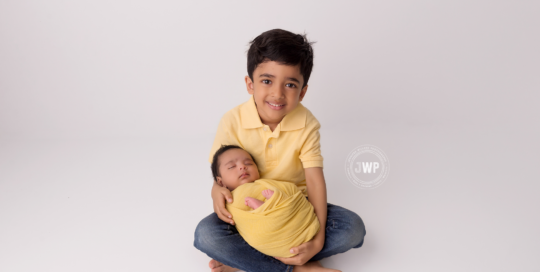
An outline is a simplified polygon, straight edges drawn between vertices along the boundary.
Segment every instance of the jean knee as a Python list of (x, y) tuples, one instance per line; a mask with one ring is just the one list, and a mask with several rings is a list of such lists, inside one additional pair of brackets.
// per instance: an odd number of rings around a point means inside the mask
[(340, 236), (340, 240), (344, 242), (343, 247), (348, 249), (352, 248), (356, 248), (360, 247), (363, 243), (364, 237), (366, 233), (365, 227), (363, 222), (359, 215), (349, 210), (343, 208), (340, 212), (341, 219), (336, 223), (339, 229), (341, 229)]
[(366, 234), (366, 231), (365, 226), (363, 221), (359, 215), (353, 212), (351, 212), (350, 219), (350, 226), (352, 231), (350, 232), (351, 236), (350, 238), (351, 244), (353, 248), (358, 248), (362, 246), (364, 241), (364, 238)]
[(220, 219), (213, 213), (208, 216), (200, 221), (195, 230), (194, 237), (194, 247), (204, 252), (213, 247), (215, 243), (214, 234), (217, 223), (216, 218)]

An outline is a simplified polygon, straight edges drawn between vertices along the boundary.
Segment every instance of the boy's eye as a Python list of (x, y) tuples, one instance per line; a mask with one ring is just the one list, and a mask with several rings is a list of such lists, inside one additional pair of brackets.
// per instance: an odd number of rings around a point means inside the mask
[(265, 84), (269, 84), (270, 83), (265, 83), (266, 81), (270, 82), (270, 80), (266, 79), (265, 79), (261, 81)]
[(290, 87), (296, 87), (296, 85), (291, 83), (287, 84), (288, 85), (293, 85)]
[(231, 169), (235, 167), (236, 166), (232, 166), (227, 169)]

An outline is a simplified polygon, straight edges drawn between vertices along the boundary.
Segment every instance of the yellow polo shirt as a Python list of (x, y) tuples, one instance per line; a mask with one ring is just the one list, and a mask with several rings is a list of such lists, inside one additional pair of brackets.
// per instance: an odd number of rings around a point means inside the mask
[(297, 107), (283, 118), (273, 132), (261, 121), (252, 95), (249, 100), (224, 114), (221, 120), (210, 152), (209, 161), (211, 163), (215, 152), (223, 145), (237, 145), (249, 152), (253, 156), (258, 167), (261, 179), (269, 179), (293, 182), (306, 197), (307, 191), (304, 168), (317, 167), (323, 167), (323, 159), (320, 149), (320, 136), (319, 132), (320, 124), (310, 111), (300, 103)]

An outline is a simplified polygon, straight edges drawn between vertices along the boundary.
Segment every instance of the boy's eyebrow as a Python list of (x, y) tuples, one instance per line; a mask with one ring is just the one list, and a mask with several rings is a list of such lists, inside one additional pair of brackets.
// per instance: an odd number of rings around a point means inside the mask
[[(275, 76), (267, 73), (264, 73), (259, 76), (260, 77), (264, 77), (275, 78)], [(300, 84), (299, 80), (295, 78), (291, 77), (285, 79), (293, 81), (295, 82), (299, 84)]]

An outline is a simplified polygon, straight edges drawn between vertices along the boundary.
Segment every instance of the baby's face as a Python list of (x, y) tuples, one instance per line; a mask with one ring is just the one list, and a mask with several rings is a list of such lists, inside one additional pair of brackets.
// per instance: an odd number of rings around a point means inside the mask
[(218, 184), (227, 188), (231, 191), (243, 184), (253, 182), (260, 178), (257, 166), (249, 154), (242, 149), (234, 148), (227, 151), (219, 156), (219, 161), (218, 159), (220, 177), (217, 177)]

